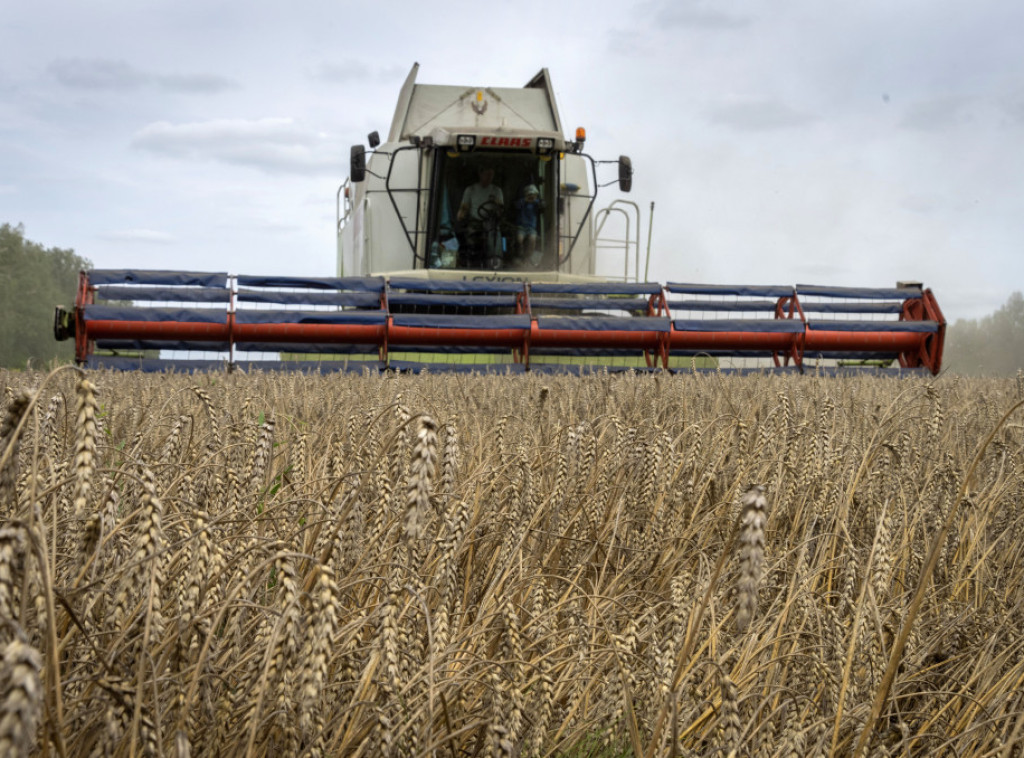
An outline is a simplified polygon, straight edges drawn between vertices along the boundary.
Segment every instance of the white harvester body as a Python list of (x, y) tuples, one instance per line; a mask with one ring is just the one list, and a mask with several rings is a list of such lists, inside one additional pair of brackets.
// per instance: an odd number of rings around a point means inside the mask
[[(523, 88), (417, 84), (418, 64), (413, 67), (401, 91), (387, 140), (376, 146), (376, 134), (370, 136), (370, 151), (354, 146), (352, 174), (338, 192), (338, 276), (380, 275), (482, 280), (583, 281), (597, 277), (595, 222), (609, 215), (594, 208), (596, 163), (582, 152), (582, 131), (577, 141), (566, 140), (547, 69), (543, 69)], [(491, 186), (499, 189), (502, 202), (481, 218), (459, 213), (465, 192), (487, 168), (494, 174)], [(533, 244), (519, 235), (518, 209), (527, 188), (536, 188), (540, 207)], [(620, 187), (628, 191), (632, 170), (627, 157), (619, 159)], [(618, 240), (622, 256), (638, 255), (638, 240), (626, 238)], [(620, 209), (629, 215), (628, 225), (639, 230), (638, 208), (630, 202)], [(632, 278), (637, 278), (639, 266), (634, 265)]]

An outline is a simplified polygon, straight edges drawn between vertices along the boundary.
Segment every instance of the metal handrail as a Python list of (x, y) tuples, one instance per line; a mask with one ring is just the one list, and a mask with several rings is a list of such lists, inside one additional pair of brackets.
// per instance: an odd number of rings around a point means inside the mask
[[(350, 178), (346, 177), (345, 181), (340, 185), (336, 194), (336, 234), (340, 234), (351, 213), (352, 206), (351, 199), (347, 191), (351, 185)], [(344, 197), (344, 215), (342, 215), (342, 197)]]
[[(625, 244), (624, 265), (624, 281), (629, 281), (629, 252), (632, 244), (634, 252), (634, 272), (633, 281), (640, 281), (639, 274), (639, 259), (641, 224), (639, 207), (635, 202), (622, 199), (615, 199), (608, 207), (599, 210), (595, 219), (599, 219), (595, 231), (595, 247), (602, 241), (600, 235), (603, 227), (612, 211), (622, 213), (626, 219), (626, 230), (624, 239), (606, 239), (607, 242), (615, 243), (616, 248), (620, 242)], [(634, 211), (636, 219), (636, 241), (631, 240), (631, 217), (628, 211), (618, 206), (619, 204), (631, 206)]]

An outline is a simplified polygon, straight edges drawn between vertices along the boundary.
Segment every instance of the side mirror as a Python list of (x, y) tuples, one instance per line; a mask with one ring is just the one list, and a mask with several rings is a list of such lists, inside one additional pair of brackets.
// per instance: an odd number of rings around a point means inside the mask
[(380, 139), (379, 134), (376, 130), (368, 134), (368, 143), (370, 148), (374, 149), (380, 145)]
[(632, 184), (632, 180), (633, 170), (631, 160), (628, 156), (620, 156), (618, 163), (618, 171), (619, 175), (618, 179), (619, 189), (623, 192), (630, 192)]
[(358, 183), (364, 181), (366, 173), (366, 165), (365, 148), (361, 145), (353, 145), (351, 148), (350, 165), (350, 178), (353, 183)]

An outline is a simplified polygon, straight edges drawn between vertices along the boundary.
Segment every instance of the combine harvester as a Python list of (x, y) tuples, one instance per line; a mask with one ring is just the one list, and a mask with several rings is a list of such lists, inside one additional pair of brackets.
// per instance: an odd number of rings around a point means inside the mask
[[(633, 168), (627, 157), (600, 163), (584, 152), (585, 130), (566, 140), (546, 68), (522, 88), (483, 88), (417, 84), (415, 64), (401, 91), (387, 142), (381, 144), (376, 133), (351, 150), (350, 174), (337, 196), (338, 270), (336, 279), (144, 270), (95, 270), (82, 273), (74, 311), (57, 310), (54, 336), (75, 339), (77, 360), (86, 366), (137, 369), (245, 368), (535, 370), (724, 367), (733, 363), (803, 371), (809, 367), (892, 366), (939, 373), (946, 323), (931, 291), (911, 282), (892, 288), (718, 285), (647, 282), (647, 266), (641, 278), (640, 208), (622, 199), (596, 210), (599, 164), (615, 164), (619, 190), (630, 192)], [(620, 276), (598, 276), (598, 252), (618, 249)], [(625, 234), (610, 243), (602, 235), (608, 220)]]

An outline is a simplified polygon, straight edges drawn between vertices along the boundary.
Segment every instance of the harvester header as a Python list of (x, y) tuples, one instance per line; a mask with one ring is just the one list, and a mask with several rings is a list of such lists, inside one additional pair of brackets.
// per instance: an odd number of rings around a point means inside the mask
[[(75, 311), (58, 313), (57, 339), (75, 337), (78, 362), (91, 367), (138, 369), (281, 368), (518, 371), (566, 371), (598, 366), (644, 370), (716, 366), (727, 358), (760, 359), (772, 367), (803, 371), (809, 367), (881, 366), (895, 362), (900, 368), (939, 372), (945, 322), (930, 290), (910, 287), (884, 289), (819, 287), (731, 286), (675, 283), (570, 283), (460, 280), (435, 281), (419, 277), (298, 278), (189, 272), (102, 270), (82, 273)], [(191, 357), (169, 357), (177, 351), (188, 351)]]

